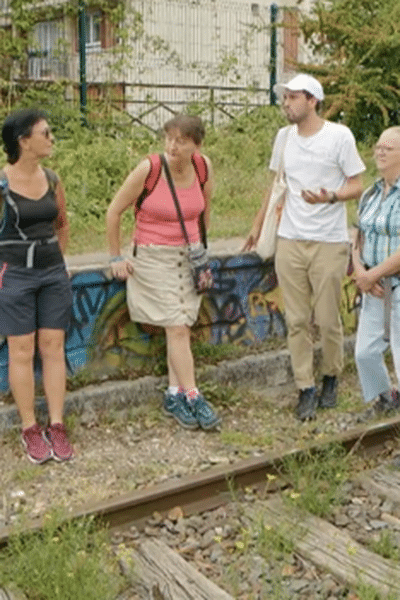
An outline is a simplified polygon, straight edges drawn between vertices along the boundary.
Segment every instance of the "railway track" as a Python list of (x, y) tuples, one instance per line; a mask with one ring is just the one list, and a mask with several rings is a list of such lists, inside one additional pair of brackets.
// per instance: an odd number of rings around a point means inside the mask
[[(284, 464), (288, 457), (299, 457), (319, 451), (329, 444), (339, 444), (349, 452), (372, 457), (384, 449), (386, 443), (398, 436), (400, 425), (400, 416), (384, 422), (358, 427), (319, 443), (295, 448), (283, 454), (270, 454), (256, 458), (244, 460), (228, 466), (214, 468), (202, 474), (174, 480), (112, 500), (98, 504), (85, 506), (70, 516), (76, 518), (92, 515), (99, 519), (115, 532), (115, 536), (124, 536), (123, 532), (133, 530), (142, 531), (154, 514), (160, 515), (159, 522), (170, 514), (174, 508), (179, 507), (180, 514), (186, 516), (208, 513), (232, 502), (232, 490), (239, 502), (242, 490), (259, 490), (262, 495), (267, 482), (275, 481), (276, 476), (282, 476)], [(375, 585), (385, 599), (393, 592), (395, 600), (400, 599), (400, 569), (379, 557), (375, 560), (369, 550), (365, 553), (361, 543), (347, 535), (341, 535), (336, 526), (311, 516), (288, 514), (278, 494), (267, 504), (263, 505), (262, 510), (269, 528), (277, 524), (284, 525), (296, 520), (297, 526), (307, 524), (309, 535), (305, 534), (296, 551), (308, 560), (322, 568), (327, 559), (330, 564), (324, 565), (339, 578), (354, 586), (363, 571), (356, 559), (360, 558), (374, 571), (372, 576), (365, 575), (367, 585)], [(182, 596), (164, 586), (164, 592), (155, 572), (150, 576), (157, 582), (153, 592), (149, 586), (143, 598), (158, 598), (164, 600), (203, 599), (233, 598), (216, 586), (211, 593), (206, 586), (213, 585), (205, 577), (193, 592), (188, 582), (198, 580), (192, 568), (186, 577), (187, 589)], [(158, 544), (156, 536), (146, 541), (140, 534), (142, 559), (138, 553), (138, 543), (134, 542), (135, 561), (143, 560), (143, 570), (149, 561), (149, 552), (158, 556), (157, 563), (164, 584), (169, 578), (176, 579), (175, 567), (179, 560), (183, 561), (183, 570), (190, 568), (180, 555), (170, 556), (171, 551)], [(400, 478), (396, 484), (396, 477), (383, 473), (370, 477), (369, 488), (371, 494), (385, 496), (400, 505)], [(0, 529), (0, 545), (5, 545), (11, 532), (10, 528)], [(388, 526), (400, 529), (400, 518), (388, 516)], [(27, 529), (38, 529), (41, 525), (40, 520), (27, 524)], [(276, 490), (287, 485), (281, 478), (275, 486)], [(337, 540), (333, 554), (328, 548), (333, 539)], [(164, 558), (169, 562), (170, 567), (161, 568)], [(324, 544), (325, 551), (318, 547), (318, 541)], [(354, 553), (348, 551), (349, 547), (357, 549)], [(202, 585), (206, 591), (202, 596)]]

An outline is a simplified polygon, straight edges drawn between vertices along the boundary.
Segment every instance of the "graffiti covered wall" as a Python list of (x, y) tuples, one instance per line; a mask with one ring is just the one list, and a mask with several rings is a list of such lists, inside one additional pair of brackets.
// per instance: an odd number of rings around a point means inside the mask
[[(85, 367), (105, 371), (127, 365), (139, 365), (160, 352), (164, 342), (160, 332), (130, 321), (126, 303), (125, 284), (110, 278), (108, 269), (87, 270), (71, 275), (73, 293), (73, 315), (66, 341), (66, 352), (68, 371), (71, 376)], [(251, 346), (273, 337), (285, 336), (285, 325), (283, 313), (283, 304), (272, 261), (263, 262), (254, 252), (244, 254), (213, 257), (211, 263), (214, 279), (214, 286), (203, 298), (198, 320), (193, 329), (195, 339), (215, 344), (231, 343)], [(352, 309), (355, 292), (354, 286), (347, 277), (344, 283), (342, 302), (342, 313), (345, 325), (351, 329), (355, 324), (355, 315)], [(0, 340), (0, 389), (5, 392), (8, 388), (8, 353), (5, 338)], [(40, 377), (40, 364), (37, 360), (36, 371)]]

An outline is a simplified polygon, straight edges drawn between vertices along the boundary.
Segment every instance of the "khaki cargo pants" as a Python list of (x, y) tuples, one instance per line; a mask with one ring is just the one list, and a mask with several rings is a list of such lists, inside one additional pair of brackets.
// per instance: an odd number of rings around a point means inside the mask
[(313, 342), (311, 332), (311, 323), (312, 315), (320, 329), (322, 348), (322, 375), (339, 375), (343, 367), (343, 332), (340, 314), (341, 284), (347, 270), (349, 255), (349, 243), (331, 243), (278, 238), (275, 266), (279, 284), (283, 295), (285, 310), (285, 319), (288, 330), (288, 343), (295, 380), (298, 389), (303, 389), (314, 385), (313, 365)]

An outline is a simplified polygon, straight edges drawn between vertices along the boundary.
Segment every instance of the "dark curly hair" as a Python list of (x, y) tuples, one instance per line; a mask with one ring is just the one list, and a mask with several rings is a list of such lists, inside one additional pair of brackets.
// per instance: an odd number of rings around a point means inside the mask
[(19, 139), (25, 137), (29, 137), (35, 124), (42, 120), (46, 120), (47, 117), (44, 111), (36, 108), (31, 108), (27, 109), (23, 109), (12, 113), (5, 119), (2, 129), (2, 138), (5, 151), (7, 155), (7, 159), (10, 164), (17, 162), (20, 156), (20, 148)]

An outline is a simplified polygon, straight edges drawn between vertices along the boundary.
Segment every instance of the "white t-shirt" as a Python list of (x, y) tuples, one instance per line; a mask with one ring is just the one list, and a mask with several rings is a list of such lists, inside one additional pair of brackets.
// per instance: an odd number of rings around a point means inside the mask
[(333, 204), (308, 204), (301, 196), (301, 190), (319, 191), (322, 187), (330, 191), (335, 191), (342, 186), (347, 178), (360, 174), (366, 169), (358, 153), (353, 133), (345, 126), (325, 120), (322, 128), (314, 135), (307, 137), (299, 136), (296, 124), (280, 129), (275, 139), (270, 164), (270, 170), (278, 171), (282, 147), (286, 139), (283, 164), (288, 188), (278, 234), (282, 238), (330, 242), (348, 242), (347, 216), (344, 201)]

